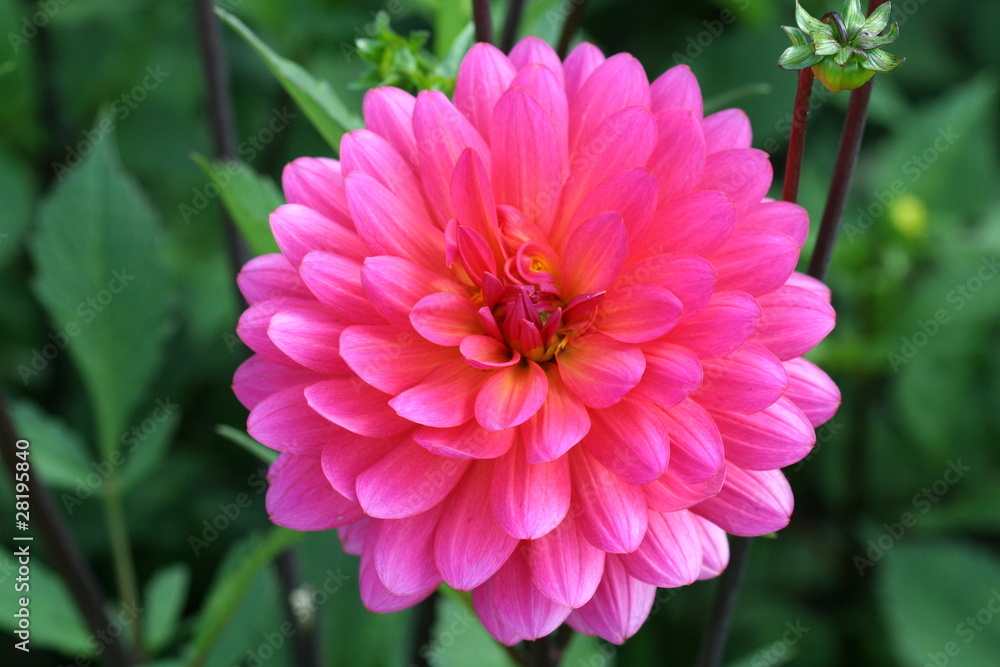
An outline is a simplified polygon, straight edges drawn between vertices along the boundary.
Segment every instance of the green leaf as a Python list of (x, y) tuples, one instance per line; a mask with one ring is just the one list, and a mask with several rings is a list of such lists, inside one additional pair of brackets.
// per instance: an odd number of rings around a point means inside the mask
[(146, 631), (144, 636), (146, 652), (154, 655), (165, 649), (174, 638), (180, 626), (180, 621), (190, 582), (190, 572), (186, 564), (178, 563), (156, 572), (147, 584), (143, 598), (146, 604), (144, 624)]
[(253, 168), (240, 161), (218, 161), (213, 163), (197, 153), (191, 156), (217, 187), (224, 207), (236, 225), (251, 251), (255, 256), (279, 251), (270, 229), (269, 214), (286, 202), (280, 191), (270, 178), (257, 174)]
[(243, 448), (260, 460), (267, 464), (273, 463), (278, 456), (277, 452), (263, 445), (254, 439), (245, 432), (228, 425), (218, 425), (216, 428), (216, 433), (236, 444)]
[(435, 627), (430, 640), (421, 650), (428, 662), (436, 667), (465, 667), (470, 664), (480, 667), (508, 667), (515, 664), (511, 658), (485, 630), (473, 610), (447, 597), (441, 596), (438, 601)]
[(58, 418), (46, 413), (34, 403), (24, 400), (10, 402), (9, 408), (19, 436), (31, 441), (30, 455), (39, 472), (40, 476), (47, 485), (55, 489), (74, 489), (90, 474), (94, 472), (91, 466), (93, 457), (81, 437)]
[(778, 66), (787, 70), (797, 70), (804, 69), (813, 65), (822, 60), (822, 56), (814, 55), (812, 45), (790, 46), (784, 51), (779, 59)]
[(886, 619), (893, 650), (901, 665), (946, 664), (950, 667), (976, 667), (993, 664), (1000, 655), (1000, 635), (995, 626), (983, 622), (986, 617), (996, 623), (996, 609), (1000, 607), (1000, 559), (984, 549), (957, 542), (942, 542), (928, 545), (897, 545), (885, 555), (878, 589), (882, 612)]
[(0, 151), (0, 192), (3, 192), (4, 204), (2, 232), (0, 232), (0, 268), (6, 265), (19, 249), (21, 239), (28, 227), (36, 195), (36, 187), (29, 168), (21, 162), (14, 159), (7, 153)]
[(318, 80), (299, 65), (278, 55), (262, 41), (241, 21), (233, 15), (216, 6), (217, 15), (241, 36), (254, 50), (265, 63), (279, 82), (296, 102), (319, 132), (335, 151), (339, 151), (340, 139), (345, 132), (363, 127), (360, 119), (350, 112), (326, 81)]
[(169, 398), (157, 400), (154, 408), (148, 411), (142, 419), (138, 420), (121, 436), (120, 441), (125, 449), (126, 459), (121, 471), (120, 483), (122, 490), (126, 490), (139, 482), (158, 467), (172, 441), (172, 436), (180, 417), (179, 406), (172, 403)]
[(61, 182), (43, 202), (38, 230), (31, 242), (31, 252), (37, 271), (33, 286), (56, 331), (65, 332), (65, 345), (78, 368), (95, 413), (100, 451), (106, 456), (118, 448), (119, 439), (137, 402), (141, 400), (160, 362), (167, 325), (170, 289), (163, 252), (163, 241), (155, 215), (135, 181), (121, 170), (112, 138), (107, 135), (114, 129), (109, 118), (102, 118), (93, 132), (98, 137), (91, 155), (69, 173), (60, 174)]
[(203, 660), (228, 624), (239, 606), (247, 590), (258, 574), (265, 568), (282, 552), (300, 540), (302, 533), (274, 526), (265, 539), (259, 541), (242, 556), (234, 566), (224, 571), (222, 575), (214, 584), (196, 624), (194, 638), (190, 648), (193, 661), (198, 662)]
[[(32, 650), (49, 649), (61, 652), (67, 655), (81, 654), (85, 656), (92, 656), (95, 644), (72, 598), (61, 579), (41, 562), (36, 547), (37, 542), (13, 542), (15, 552), (23, 545), (27, 545), (30, 555), (30, 591), (15, 591), (15, 577), (19, 564), (6, 546), (0, 546), (0, 577), (6, 590), (0, 598), (0, 629), (11, 634), (17, 627), (18, 620), (14, 615), (20, 608), (20, 597), (29, 598), (30, 628), (30, 646)], [(21, 640), (6, 636), (4, 640), (12, 643)]]

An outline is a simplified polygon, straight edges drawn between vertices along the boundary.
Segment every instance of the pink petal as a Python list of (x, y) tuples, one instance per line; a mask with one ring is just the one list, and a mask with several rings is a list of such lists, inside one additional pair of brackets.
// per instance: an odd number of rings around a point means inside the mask
[(555, 460), (580, 441), (587, 433), (591, 426), (590, 418), (586, 407), (565, 385), (559, 372), (552, 371), (551, 364), (547, 364), (548, 391), (545, 401), (536, 413), (521, 426), (520, 431), (525, 444), (528, 463), (540, 463)]
[(273, 394), (294, 387), (302, 387), (320, 380), (322, 376), (310, 370), (300, 367), (293, 368), (274, 362), (262, 355), (255, 354), (240, 365), (236, 370), (233, 381), (233, 389), (238, 399), (250, 411), (264, 399)]
[(452, 175), (458, 158), (466, 148), (472, 147), (483, 161), (489, 173), (491, 152), (483, 138), (473, 125), (452, 104), (442, 92), (425, 90), (419, 93), (414, 111), (413, 123), (420, 160), (420, 173), (429, 202), (438, 224), (443, 227), (454, 215), (451, 205), (450, 190)]
[[(477, 600), (481, 588), (489, 588), (496, 614), (509, 629), (513, 636), (523, 639), (533, 640), (553, 632), (569, 616), (570, 608), (554, 602), (539, 591), (532, 581), (525, 546), (515, 551), (500, 570), (487, 583), (473, 591), (473, 599), (477, 612), (483, 602)], [(494, 634), (490, 625), (485, 625), (488, 631), (503, 642), (503, 635)], [(486, 618), (480, 617), (485, 624), (491, 617), (487, 614)]]
[(475, 613), (485, 629), (499, 642), (508, 646), (512, 646), (523, 640), (521, 636), (514, 627), (498, 614), (495, 603), (495, 598), (498, 592), (494, 581), (490, 580), (472, 591), (472, 600)]
[(469, 463), (465, 460), (436, 456), (410, 440), (405, 440), (373, 466), (358, 476), (356, 486), (359, 502), (369, 516), (377, 518), (403, 518), (424, 512), (441, 502), (461, 479)]
[(561, 169), (565, 169), (569, 165), (568, 144), (568, 106), (566, 94), (557, 73), (547, 65), (533, 64), (523, 67), (511, 83), (511, 87), (518, 87), (527, 91), (540, 105), (553, 128), (558, 146)]
[(724, 356), (730, 353), (750, 337), (761, 318), (761, 307), (756, 300), (745, 292), (716, 292), (703, 312), (698, 316), (686, 322), (682, 322), (672, 329), (667, 336), (667, 342), (683, 345), (694, 351), (702, 359)]
[(680, 320), (687, 320), (701, 313), (707, 305), (714, 291), (717, 279), (717, 272), (710, 262), (695, 254), (666, 253), (651, 256), (636, 262), (627, 264), (619, 278), (618, 285), (629, 285), (639, 283), (652, 283), (665, 288), (674, 294), (681, 301), (683, 308)]
[(445, 428), (421, 427), (416, 430), (413, 435), (414, 440), (432, 452), (445, 457), (475, 459), (487, 459), (496, 458), (506, 453), (513, 445), (516, 433), (514, 429), (499, 431), (488, 431), (473, 419), (460, 426)]
[(519, 41), (510, 52), (510, 61), (520, 72), (534, 64), (544, 65), (555, 77), (559, 88), (564, 88), (563, 66), (559, 57), (551, 46), (544, 40), (534, 36), (527, 36)]
[(548, 388), (546, 374), (538, 364), (533, 361), (528, 360), (522, 363), (496, 370), (482, 387), (476, 399), (475, 409), (477, 420), (486, 430), (497, 431), (520, 425), (535, 414), (545, 401)]
[(456, 81), (454, 97), (455, 106), (464, 114), (483, 137), (490, 137), (491, 123), (494, 107), (516, 74), (516, 69), (507, 56), (494, 46), (486, 43), (477, 43), (466, 53), (459, 68)]
[(751, 414), (764, 409), (779, 399), (788, 386), (788, 377), (780, 361), (765, 348), (746, 342), (728, 356), (703, 361), (704, 381), (702, 386), (693, 396), (701, 405), (711, 410)]
[(394, 324), (410, 327), (409, 315), (413, 307), (420, 299), (437, 292), (463, 293), (462, 289), (455, 283), (409, 260), (398, 257), (386, 256), (365, 258), (361, 274), (362, 284), (370, 301), (377, 311)]
[(311, 407), (328, 420), (352, 432), (369, 437), (384, 437), (399, 434), (413, 427), (410, 422), (397, 416), (387, 403), (391, 395), (381, 392), (355, 377), (344, 377), (326, 380), (312, 385), (305, 390), (305, 395)]
[(276, 450), (301, 455), (318, 456), (325, 445), (337, 438), (341, 429), (319, 415), (307, 403), (302, 386), (294, 386), (273, 394), (258, 403), (249, 416), (247, 426), (248, 433), (261, 443)]
[(570, 468), (566, 456), (551, 462), (531, 464), (527, 462), (523, 443), (518, 442), (509, 452), (494, 461), (491, 501), (493, 512), (500, 524), (511, 536), (520, 539), (535, 539), (553, 530), (565, 518), (570, 502)]
[(249, 304), (253, 304), (278, 297), (310, 298), (310, 293), (300, 278), (298, 273), (285, 256), (277, 252), (252, 258), (242, 268), (237, 277), (239, 289)]
[(367, 174), (356, 172), (346, 178), (348, 199), (359, 235), (374, 255), (390, 255), (407, 258), (429, 269), (445, 271), (444, 236), (409, 203)]
[(691, 193), (699, 181), (704, 169), (706, 158), (705, 140), (699, 120), (691, 109), (669, 108), (660, 111), (654, 116), (658, 134), (658, 139), (650, 159), (649, 168), (659, 183), (658, 201), (666, 202)]
[(562, 288), (565, 296), (573, 297), (577, 295), (604, 291), (613, 283), (625, 260), (628, 235), (621, 215), (614, 210), (597, 216), (582, 224), (568, 240), (564, 254), (563, 277)]
[(649, 511), (648, 527), (645, 537), (637, 550), (619, 557), (629, 575), (644, 582), (660, 587), (671, 588), (688, 585), (698, 579), (702, 565), (702, 555), (701, 538), (693, 516), (685, 510), (665, 513)]
[(424, 297), (413, 306), (410, 315), (410, 322), (419, 334), (428, 340), (439, 345), (450, 346), (458, 346), (468, 336), (482, 334), (483, 329), (478, 316), (478, 308), (470, 298), (449, 292), (440, 292)]
[(568, 514), (558, 527), (544, 536), (526, 544), (532, 579), (540, 591), (556, 603), (574, 608), (580, 607), (592, 598), (603, 576), (605, 559), (605, 553), (588, 542), (582, 533), (578, 521), (572, 514)]
[(681, 301), (670, 291), (660, 286), (647, 284), (636, 284), (614, 288), (608, 292), (607, 297), (599, 310), (594, 326), (607, 335), (622, 342), (639, 343), (659, 338), (673, 328), (679, 319), (683, 308)]
[(828, 304), (831, 303), (832, 295), (830, 288), (823, 282), (805, 274), (793, 272), (786, 283), (786, 286), (800, 288), (808, 291), (812, 293)]
[(316, 211), (328, 219), (349, 229), (354, 226), (348, 208), (341, 165), (336, 159), (303, 157), (297, 159), (286, 165), (282, 173), (282, 187), (288, 204), (300, 204)]
[(325, 476), (334, 489), (352, 501), (357, 501), (357, 491), (356, 484), (358, 475), (371, 467), (398, 445), (403, 438), (369, 438), (341, 429), (337, 436), (329, 440), (322, 450), (322, 468)]
[(312, 251), (303, 258), (300, 268), (302, 279), (318, 300), (331, 308), (335, 317), (345, 322), (364, 324), (380, 324), (385, 321), (374, 309), (368, 299), (361, 282), (361, 262), (334, 254), (318, 251)]
[(603, 53), (595, 46), (587, 42), (581, 42), (568, 55), (563, 66), (567, 99), (571, 102), (583, 84), (589, 77), (605, 60)]
[(741, 228), (734, 231), (727, 241), (710, 259), (718, 272), (719, 277), (717, 290), (742, 290), (756, 297), (773, 291), (784, 284), (794, 269), (799, 257), (799, 246), (794, 239), (782, 233), (756, 229)]
[(727, 567), (729, 560), (729, 545), (726, 532), (709, 521), (692, 513), (688, 513), (694, 522), (701, 537), (703, 560), (699, 580), (709, 579), (718, 576)]
[(667, 343), (658, 342), (642, 350), (646, 361), (646, 368), (641, 380), (631, 395), (636, 398), (641, 398), (663, 407), (671, 407), (678, 404), (702, 384), (703, 376), (702, 367), (697, 355), (684, 347)]
[(558, 367), (561, 378), (569, 390), (586, 405), (593, 408), (605, 408), (615, 404), (639, 382), (645, 368), (645, 361), (642, 352), (633, 345), (619, 342), (601, 334), (591, 334), (571, 340), (564, 350), (557, 357)]
[(609, 470), (583, 448), (577, 447), (570, 451), (569, 456), (573, 488), (573, 502), (583, 509), (579, 516), (583, 533), (591, 544), (609, 553), (627, 553), (637, 549), (645, 534), (647, 526), (646, 502), (641, 487), (626, 482)]
[(500, 236), (495, 198), (490, 179), (482, 160), (472, 148), (464, 150), (456, 163), (451, 182), (451, 199), (458, 223), (475, 231), (485, 239), (498, 259), (503, 256), (499, 240)]
[(367, 129), (360, 129), (345, 134), (342, 139), (341, 149), (341, 161), (345, 178), (358, 171), (371, 177), (381, 185), (395, 193), (402, 201), (407, 202), (411, 210), (431, 226), (429, 215), (424, 205), (424, 198), (420, 181), (407, 159), (396, 150), (391, 143), (379, 135)]
[(511, 88), (501, 97), (494, 110), (491, 138), (491, 148), (494, 152), (493, 163), (493, 183), (497, 203), (516, 207), (543, 230), (548, 230), (551, 225), (559, 199), (562, 169), (558, 141), (552, 124), (544, 110), (531, 94), (521, 88)]
[(650, 87), (641, 63), (629, 54), (623, 53), (611, 57), (593, 71), (572, 99), (570, 106), (569, 144), (571, 155), (586, 146), (596, 134), (603, 122), (627, 107), (650, 107)]
[(718, 494), (722, 487), (725, 479), (725, 470), (720, 470), (713, 476), (703, 481), (692, 483), (683, 481), (669, 468), (660, 479), (642, 486), (649, 510), (661, 512), (673, 512), (685, 510), (705, 500)]
[(266, 508), (272, 523), (296, 530), (324, 530), (356, 521), (364, 516), (360, 506), (348, 500), (333, 490), (323, 475), (318, 458), (296, 456), (291, 454), (282, 454), (271, 466), (268, 472), (269, 485), (266, 496)]
[(588, 603), (571, 614), (568, 621), (573, 628), (584, 634), (601, 637), (610, 642), (620, 644), (637, 632), (649, 615), (656, 595), (656, 587), (638, 580), (628, 574), (619, 556), (609, 555), (606, 560), (604, 577), (593, 597)]
[(383, 87), (368, 90), (364, 96), (363, 109), (366, 128), (382, 136), (415, 168), (418, 163), (417, 151), (412, 122), (415, 99), (411, 94), (394, 87)]
[(667, 70), (651, 84), (651, 104), (655, 113), (668, 108), (675, 107), (693, 110), (696, 118), (700, 120), (703, 115), (703, 108), (701, 92), (696, 78), (688, 65), (677, 65)]
[(298, 363), (320, 373), (338, 375), (347, 374), (348, 368), (339, 355), (339, 337), (346, 326), (334, 317), (331, 310), (315, 302), (305, 302), (300, 305), (284, 309), (277, 313), (271, 318), (267, 332), (268, 337), (283, 353)]
[(312, 250), (323, 250), (337, 253), (351, 258), (360, 259), (369, 254), (356, 231), (335, 222), (310, 208), (297, 204), (284, 204), (270, 214), (270, 226), (275, 240), (282, 252), (293, 266), (297, 267), (303, 257)]
[(668, 426), (671, 439), (671, 458), (668, 470), (679, 479), (691, 484), (715, 479), (717, 475), (724, 467), (724, 455), (723, 442), (715, 422), (705, 409), (689, 398), (675, 406), (664, 410), (664, 418)]
[(442, 577), (434, 562), (434, 540), (443, 508), (439, 506), (407, 518), (381, 521), (372, 556), (376, 572), (389, 592), (398, 597), (418, 594), (440, 584)]
[(732, 149), (711, 154), (707, 157), (705, 167), (699, 188), (710, 190), (720, 190), (732, 198), (741, 216), (750, 211), (761, 202), (771, 185), (773, 173), (768, 154), (757, 149)]
[(722, 436), (728, 460), (743, 468), (754, 470), (765, 470), (783, 467), (797, 462), (807, 455), (815, 443), (815, 433), (809, 421), (789, 399), (781, 398), (772, 405), (757, 413), (745, 415), (732, 412), (713, 412), (713, 417)]
[(366, 517), (353, 523), (338, 527), (337, 532), (344, 552), (351, 555), (361, 556), (367, 539), (369, 529), (373, 520)]
[(646, 255), (656, 255), (666, 253), (691, 253), (703, 256), (708, 256), (722, 246), (732, 233), (736, 225), (737, 213), (732, 200), (722, 192), (700, 191), (678, 198), (662, 206), (654, 213), (647, 238), (662, 240), (659, 244), (653, 245), (646, 250)]
[(669, 454), (669, 435), (660, 411), (647, 403), (626, 398), (612, 407), (594, 411), (592, 415), (592, 427), (582, 443), (589, 453), (616, 475), (628, 483), (644, 484), (659, 478), (666, 470)]
[(635, 251), (635, 247), (645, 236), (656, 205), (658, 182), (645, 167), (617, 173), (589, 193), (573, 214), (566, 232), (571, 235), (585, 222), (603, 213), (615, 211), (621, 215), (626, 229), (629, 242), (629, 255)]
[(412, 606), (427, 598), (439, 585), (440, 581), (422, 591), (410, 595), (402, 596), (393, 595), (384, 585), (376, 570), (374, 560), (374, 553), (378, 540), (382, 522), (373, 520), (369, 529), (361, 556), (359, 572), (359, 585), (361, 601), (368, 610), (377, 613), (388, 613), (402, 610)]
[(801, 288), (786, 285), (758, 298), (762, 311), (760, 323), (750, 340), (767, 348), (783, 361), (800, 356), (814, 347), (834, 328), (836, 318), (832, 306), (814, 293)]
[[(279, 364), (293, 368), (301, 368), (301, 364), (291, 358), (275, 345), (268, 332), (271, 320), (275, 314), (288, 310), (302, 309), (308, 312), (317, 309), (326, 310), (313, 300), (287, 297), (281, 297), (260, 302), (249, 307), (240, 317), (236, 332), (242, 341), (252, 350)], [(333, 323), (337, 327), (343, 326)]]
[(457, 360), (441, 366), (423, 381), (393, 398), (389, 403), (401, 417), (419, 424), (441, 428), (459, 426), (471, 420), (475, 414), (475, 399), (481, 387), (489, 377), (489, 373), (471, 367), (462, 360)]
[(518, 364), (521, 360), (521, 355), (493, 337), (485, 335), (472, 335), (463, 339), (460, 346), (461, 354), (471, 366), (479, 369), (488, 370), (501, 368)]
[(789, 378), (790, 384), (784, 395), (794, 403), (809, 420), (813, 427), (817, 427), (832, 418), (841, 402), (841, 394), (837, 386), (824, 371), (802, 357), (782, 362)]
[(464, 478), (449, 497), (438, 529), (434, 545), (434, 558), (444, 580), (452, 587), (458, 590), (470, 590), (481, 585), (496, 573), (518, 546), (519, 541), (507, 533), (496, 520), (490, 506), (490, 482), (492, 475), (492, 465), (486, 462), (472, 463)]
[(426, 341), (412, 332), (397, 326), (387, 325), (383, 326), (355, 325), (345, 329), (340, 338), (340, 355), (351, 369), (364, 381), (379, 390), (391, 394), (397, 394), (419, 383), (438, 367), (456, 358), (455, 351)]
[(808, 234), (809, 221), (808, 214), (805, 209), (795, 203), (780, 201), (765, 201), (750, 209), (737, 223), (738, 228), (749, 228), (762, 229), (781, 233), (793, 238), (800, 248), (804, 245)]
[(555, 236), (556, 240), (564, 238), (568, 223), (576, 209), (602, 183), (622, 172), (645, 167), (656, 141), (656, 127), (652, 116), (646, 107), (629, 107), (611, 116), (594, 131), (593, 136), (582, 145), (571, 161), (569, 178), (566, 182), (560, 203), (561, 214), (557, 222)]
[(752, 139), (752, 131), (749, 117), (741, 109), (726, 109), (705, 117), (701, 124), (704, 132), (707, 153), (710, 154), (725, 150), (750, 148)]
[(727, 481), (719, 494), (693, 507), (692, 511), (710, 521), (731, 534), (742, 536), (760, 536), (779, 530), (787, 525), (793, 509), (793, 496), (787, 481), (779, 470), (746, 471), (730, 463), (727, 467)]

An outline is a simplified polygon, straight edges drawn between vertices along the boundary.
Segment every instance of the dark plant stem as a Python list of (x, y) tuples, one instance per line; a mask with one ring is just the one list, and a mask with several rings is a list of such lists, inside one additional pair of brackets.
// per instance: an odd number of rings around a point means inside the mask
[(583, 12), (587, 4), (587, 0), (570, 0), (570, 7), (566, 17), (558, 43), (557, 48), (557, 53), (560, 58), (565, 58), (568, 52), (569, 46), (575, 33), (579, 26)]
[(473, 17), (475, 29), (475, 38), (477, 42), (493, 43), (493, 34), (492, 19), (489, 0), (473, 0)]
[(552, 636), (543, 636), (536, 640), (528, 643), (532, 667), (555, 667), (556, 663), (553, 659), (553, 654), (554, 644)]
[(510, 0), (509, 6), (505, 20), (500, 45), (501, 50), (506, 53), (511, 50), (517, 37), (523, 14), (524, 0)]
[(302, 623), (295, 612), (291, 595), (299, 587), (301, 579), (296, 559), (295, 549), (289, 549), (279, 555), (276, 562), (278, 576), (284, 595), (284, 604), (286, 617), (292, 622), (296, 630), (292, 644), (293, 664), (302, 667), (320, 667), (321, 663), (320, 656), (319, 634), (315, 630), (318, 620), (314, 614), (307, 624)]
[[(36, 529), (50, 553), (49, 564), (59, 575), (68, 589), (89, 628), (95, 636), (109, 637), (104, 649), (107, 662), (115, 667), (128, 667), (141, 664), (141, 660), (132, 647), (127, 646), (123, 634), (110, 639), (109, 630), (112, 624), (105, 611), (106, 597), (93, 573), (88, 566), (56, 508), (43, 481), (32, 465), (29, 475), (31, 528)], [(4, 462), (10, 473), (12, 484), (16, 484), (17, 438), (4, 398), (0, 395), (0, 448)], [(26, 540), (18, 543), (30, 546), (35, 542)]]
[(872, 89), (872, 80), (852, 91), (829, 190), (814, 251), (810, 261), (808, 274), (820, 280), (824, 278), (830, 263), (851, 182), (859, 154), (867, 116), (867, 111)]
[[(201, 61), (206, 84), (210, 132), (212, 138), (214, 157), (219, 160), (236, 159), (236, 130), (228, 82), (228, 70), (222, 46), (219, 23), (214, 13), (213, 0), (193, 0), (194, 4)], [(223, 222), (227, 248), (234, 275), (249, 258), (247, 247), (228, 214), (222, 209), (221, 214)]]
[(812, 86), (814, 79), (814, 75), (810, 67), (799, 71), (798, 78), (798, 85), (794, 104), (783, 186), (782, 199), (793, 203), (797, 201), (799, 188)]
[(725, 654), (726, 644), (736, 603), (745, 574), (751, 538), (733, 536), (730, 542), (730, 558), (727, 568), (720, 578), (719, 584), (709, 624), (702, 642), (697, 667), (720, 667)]
[(410, 657), (407, 664), (413, 667), (430, 667), (423, 648), (429, 644), (436, 613), (436, 605), (440, 594), (436, 590), (433, 594), (414, 608), (411, 618), (410, 647)]

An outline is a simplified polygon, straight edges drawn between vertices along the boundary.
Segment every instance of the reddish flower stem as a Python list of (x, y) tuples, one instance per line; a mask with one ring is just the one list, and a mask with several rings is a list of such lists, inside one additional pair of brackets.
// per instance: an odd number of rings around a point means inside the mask
[(783, 186), (782, 199), (793, 203), (797, 201), (799, 188), (812, 86), (815, 77), (810, 67), (799, 71), (798, 78), (798, 86), (794, 104)]
[(524, 0), (511, 0), (508, 9), (503, 29), (500, 46), (501, 50), (508, 53), (512, 48), (516, 39), (523, 15)]
[[(80, 552), (70, 532), (52, 501), (48, 489), (33, 466), (30, 472), (31, 527), (35, 529), (50, 554), (49, 564), (62, 579), (88, 627), (95, 636), (107, 636), (112, 623), (106, 614), (106, 597), (95, 576)], [(15, 474), (18, 461), (16, 443), (18, 439), (3, 397), (0, 394), (0, 448), (4, 462), (10, 473), (12, 485), (16, 483)], [(108, 663), (114, 667), (128, 667), (141, 664), (141, 659), (127, 643), (124, 635), (109, 639), (105, 647), (105, 655)], [(34, 541), (23, 541), (18, 544), (28, 545), (30, 550)]]
[(473, 0), (473, 17), (475, 29), (475, 38), (477, 42), (493, 43), (493, 35), (492, 20), (489, 0)]
[(747, 558), (752, 538), (732, 536), (730, 542), (730, 559), (727, 567), (720, 578), (711, 616), (701, 647), (697, 663), (698, 667), (718, 667), (722, 664), (733, 614), (747, 566)]
[(565, 58), (568, 52), (569, 46), (573, 36), (578, 28), (582, 15), (588, 0), (570, 0), (570, 7), (566, 17), (557, 47), (557, 53), (561, 59)]

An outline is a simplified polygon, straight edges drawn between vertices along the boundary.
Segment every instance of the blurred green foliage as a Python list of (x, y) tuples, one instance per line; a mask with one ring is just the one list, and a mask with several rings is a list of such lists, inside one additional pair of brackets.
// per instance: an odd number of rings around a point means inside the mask
[[(218, 211), (226, 201), (254, 253), (272, 248), (263, 215), (281, 201), (277, 185), (283, 164), (300, 155), (333, 155), (342, 129), (358, 126), (361, 82), (444, 86), (469, 38), (469, 3), (440, 0), (371, 2), (324, 0), (221, 0), (219, 5), (248, 27), (243, 34), (224, 28), (241, 163), (211, 163), (211, 142), (191, 2), (125, 0), (0, 2), (0, 194), (0, 378), (21, 435), (33, 441), (34, 462), (107, 590), (117, 597), (104, 510), (112, 476), (123, 502), (146, 609), (145, 650), (162, 667), (182, 665), (198, 654), (207, 666), (292, 664), (278, 577), (268, 561), (294, 538), (269, 526), (263, 509), (264, 463), (217, 432), (218, 426), (242, 428), (246, 415), (228, 390), (233, 370), (248, 353), (233, 333), (239, 308)], [(787, 470), (798, 500), (792, 524), (775, 539), (755, 541), (728, 654), (732, 665), (990, 665), (1000, 657), (1000, 595), (1000, 354), (1000, 210), (997, 120), (1000, 2), (896, 0), (892, 13), (902, 29), (893, 51), (908, 58), (896, 74), (877, 77), (866, 140), (830, 276), (839, 327), (811, 357), (839, 382), (845, 401), (807, 460)], [(769, 152), (780, 175), (796, 78), (774, 65), (787, 40), (777, 26), (793, 22), (792, 0), (591, 1), (584, 16), (581, 33), (609, 53), (628, 50), (643, 62), (651, 79), (678, 62), (692, 65), (712, 110), (733, 104), (748, 110), (757, 145)], [(362, 610), (357, 591), (357, 559), (343, 554), (334, 532), (298, 536), (298, 558), (314, 602), (326, 665), (406, 665), (411, 612), (378, 617)], [(566, 665), (692, 665), (716, 583), (702, 582), (680, 591), (662, 591), (650, 622), (621, 649), (579, 636), (571, 645)], [(33, 652), (23, 656), (6, 641), (0, 653), (3, 664), (56, 665), (96, 652), (40, 542), (33, 566)], [(509, 660), (458, 602), (442, 597), (427, 656), (433, 665), (504, 665)], [(800, 201), (819, 218), (847, 100), (816, 87)], [(569, 5), (553, 0), (528, 1), (522, 31), (555, 41)], [(113, 291), (114, 270), (135, 276), (121, 293)], [(808, 11), (819, 16), (839, 4), (804, 0)], [(5, 590), (0, 627), (11, 630), (10, 597)], [(414, 30), (428, 31), (431, 56), (421, 54)], [(0, 553), (0, 572), (10, 572), (10, 553)], [(502, 25), (504, 3), (496, 2), (494, 26)], [(377, 12), (385, 13), (398, 37), (389, 35)], [(5, 479), (2, 506), (13, 506)], [(9, 546), (11, 525), (0, 530)]]

